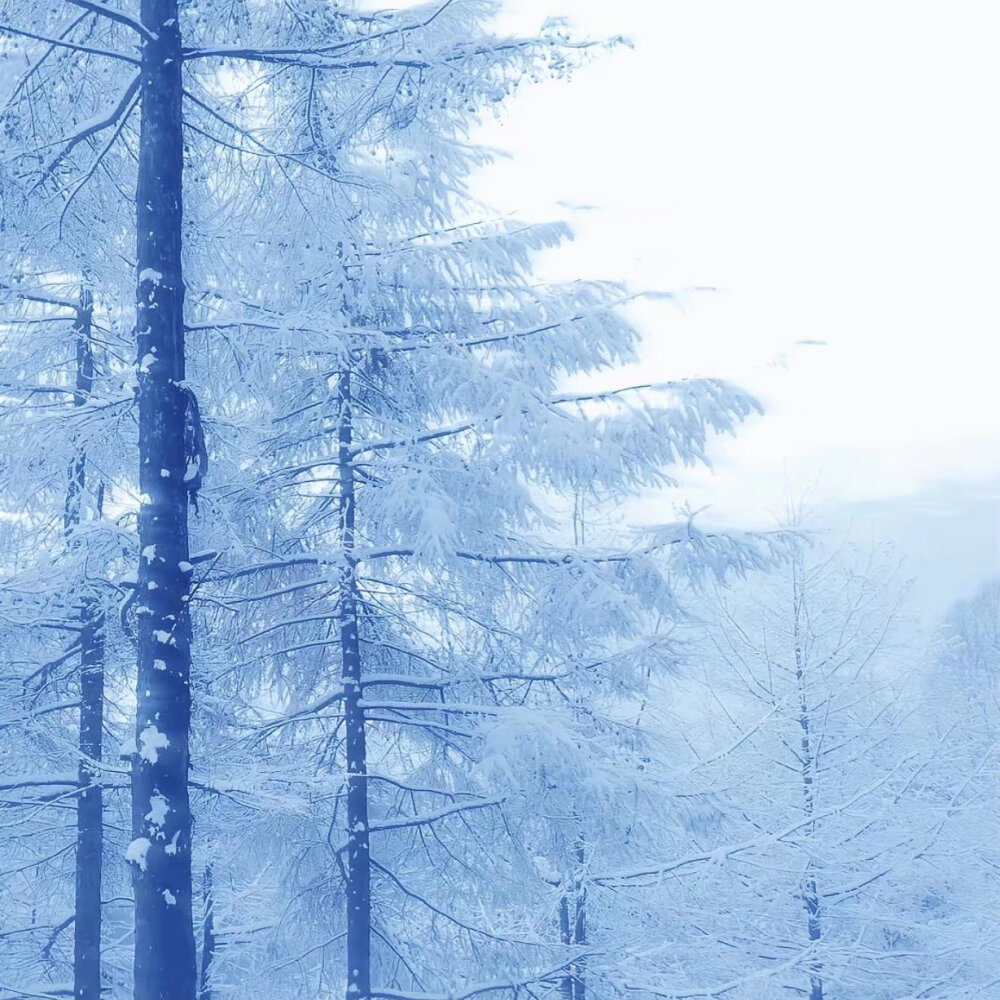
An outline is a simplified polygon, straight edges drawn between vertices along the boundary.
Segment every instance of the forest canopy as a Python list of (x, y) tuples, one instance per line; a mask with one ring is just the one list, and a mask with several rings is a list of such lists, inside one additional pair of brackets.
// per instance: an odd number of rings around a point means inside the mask
[[(321, 0), (0, 0), (0, 999), (233, 1000), (253, 993), (279, 1000), (555, 1000), (807, 997), (811, 1000), (945, 1000), (997, 996), (996, 667), (1000, 653), (998, 584), (957, 605), (928, 644), (915, 641), (899, 560), (884, 546), (856, 547), (798, 517), (748, 530), (706, 523), (684, 505), (684, 476), (763, 409), (750, 393), (719, 377), (633, 378), (643, 336), (629, 305), (669, 291), (610, 281), (543, 282), (537, 259), (573, 238), (565, 220), (513, 220), (473, 198), (473, 179), (496, 155), (475, 142), (476, 127), (534, 84), (571, 78), (627, 40), (583, 37), (561, 20), (523, 37), (499, 30), (500, 0), (442, 0), (395, 10)], [(662, 497), (661, 523), (629, 523), (634, 498)]]

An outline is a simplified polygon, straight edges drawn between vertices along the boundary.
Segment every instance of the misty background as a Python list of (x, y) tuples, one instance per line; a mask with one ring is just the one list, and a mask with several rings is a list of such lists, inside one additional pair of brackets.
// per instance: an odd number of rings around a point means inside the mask
[[(757, 394), (767, 413), (715, 448), (715, 473), (690, 472), (680, 493), (710, 522), (757, 526), (782, 518), (789, 500), (805, 499), (831, 528), (862, 544), (872, 539), (893, 542), (914, 582), (912, 604), (928, 626), (1000, 568), (1000, 415), (995, 386), (1000, 308), (993, 286), (1000, 264), (1000, 149), (992, 123), (1000, 73), (994, 50), (1000, 11), (986, 3), (924, 4), (847, 2), (831, 7), (773, 0), (760, 3), (573, 0), (570, 21), (587, 35), (626, 35), (632, 44), (578, 71), (571, 88), (544, 82), (515, 97), (511, 113), (481, 131), (481, 140), (510, 154), (481, 175), (479, 195), (492, 205), (528, 219), (570, 217), (578, 239), (545, 259), (545, 277), (618, 277), (637, 287), (684, 292), (676, 303), (645, 304), (632, 310), (647, 336), (641, 379), (715, 372)], [(511, 3), (505, 24), (528, 31), (568, 8), (552, 0)], [(648, 498), (644, 516), (668, 521), (673, 496)]]

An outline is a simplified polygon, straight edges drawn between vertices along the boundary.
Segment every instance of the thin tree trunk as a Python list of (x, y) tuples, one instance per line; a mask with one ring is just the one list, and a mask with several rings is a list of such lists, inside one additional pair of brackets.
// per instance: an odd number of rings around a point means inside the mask
[(356, 508), (355, 480), (351, 453), (353, 432), (351, 374), (347, 371), (340, 374), (338, 391), (339, 413), (338, 453), (339, 473), (339, 512), (345, 560), (340, 589), (340, 624), (342, 681), (344, 686), (347, 766), (347, 883), (346, 887), (347, 931), (346, 953), (347, 965), (346, 1000), (365, 1000), (371, 995), (371, 870), (370, 859), (365, 711), (362, 706), (361, 663), (359, 632), (359, 604), (356, 571), (357, 561), (352, 554), (355, 546)]
[[(75, 864), (74, 942), (74, 997), (78, 1000), (101, 1000), (101, 964), (103, 816), (102, 786), (95, 781), (102, 756), (104, 657), (103, 617), (99, 602), (91, 595), (84, 595), (79, 615), (81, 634), (79, 749), (78, 779), (80, 786), (76, 809), (77, 833)], [(74, 326), (77, 360), (74, 405), (80, 408), (89, 400), (94, 384), (94, 361), (92, 339), (93, 298), (89, 290), (82, 288)], [(83, 505), (86, 488), (86, 455), (82, 447), (75, 456), (70, 470), (65, 513), (65, 526), (70, 546), (74, 546), (73, 530), (80, 525), (84, 517)]]
[[(586, 856), (583, 838), (578, 838), (575, 851), (576, 855), (577, 871), (574, 887), (575, 907), (573, 937), (573, 942), (580, 951), (587, 942), (587, 913), (586, 906), (587, 898), (586, 887), (583, 880)], [(581, 957), (572, 967), (574, 990), (574, 1000), (586, 1000), (586, 977), (584, 961)]]
[(100, 1000), (101, 991), (102, 865), (103, 843), (103, 797), (100, 783), (94, 781), (102, 753), (104, 666), (103, 618), (95, 601), (87, 600), (81, 612), (81, 641), (82, 647), (80, 685), (79, 776), (80, 789), (77, 805), (77, 838), (75, 876), (74, 967), (74, 996), (79, 1000)]
[[(560, 931), (563, 944), (579, 952), (587, 942), (586, 899), (586, 890), (583, 880), (585, 860), (585, 846), (582, 838), (578, 838), (574, 849), (576, 870), (571, 890), (562, 896), (560, 902)], [(586, 1000), (586, 977), (584, 961), (580, 959), (568, 965), (561, 982), (561, 992), (565, 1000)]]
[[(563, 945), (569, 948), (573, 942), (573, 930), (570, 913), (570, 898), (568, 894), (563, 894), (560, 899), (559, 913), (560, 929), (560, 934)], [(563, 1000), (574, 1000), (574, 986), (573, 969), (571, 965), (567, 965), (565, 972), (561, 979), (560, 988)]]
[(181, 246), (183, 141), (182, 126), (182, 58), (178, 0), (141, 0), (141, 22), (150, 34), (143, 40), (141, 56), (141, 122), (137, 195), (137, 326), (140, 487), (138, 599), (137, 751), (132, 765), (133, 881), (135, 904), (134, 997), (138, 1000), (194, 1000), (197, 986), (196, 953), (192, 920), (191, 825), (188, 780), (189, 761), (191, 628), (188, 607), (190, 592), (186, 424), (189, 401), (183, 382), (185, 375)]
[[(799, 703), (800, 751), (804, 811), (808, 817), (812, 817), (815, 810), (815, 774), (816, 768), (815, 751), (812, 743), (811, 718), (806, 679), (806, 652), (803, 647), (802, 623), (804, 594), (799, 579), (800, 567), (795, 565), (793, 580), (793, 615), (795, 666)], [(822, 940), (821, 906), (816, 877), (811, 872), (811, 863), (802, 884), (802, 896), (807, 915), (807, 931), (810, 943), (815, 946)], [(809, 968), (810, 986), (809, 1000), (824, 1000), (824, 988), (821, 963), (813, 962)], [(811, 823), (807, 828), (808, 835), (812, 836), (814, 828)]]
[(199, 981), (198, 1000), (211, 1000), (212, 996), (211, 981), (211, 969), (214, 959), (217, 945), (214, 927), (214, 901), (212, 868), (210, 864), (205, 868), (203, 879), (203, 894), (204, 916), (201, 966)]
[[(573, 920), (570, 928), (569, 898), (565, 896), (562, 902), (565, 909), (563, 939), (565, 944), (577, 946), (577, 952), (587, 941), (586, 890), (583, 880), (586, 857), (586, 851), (578, 814), (574, 814), (578, 828), (574, 851), (576, 866), (573, 888)], [(568, 975), (564, 981), (563, 992), (571, 1000), (586, 1000), (586, 973), (584, 960), (580, 959), (568, 968)], [(574, 492), (573, 527), (575, 546), (586, 545), (587, 523), (587, 513), (585, 497), (581, 489), (577, 488)]]

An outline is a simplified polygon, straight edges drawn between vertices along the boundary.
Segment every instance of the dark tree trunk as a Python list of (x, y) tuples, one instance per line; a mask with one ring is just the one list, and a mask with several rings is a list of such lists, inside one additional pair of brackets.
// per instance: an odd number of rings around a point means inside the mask
[(211, 969), (214, 959), (217, 945), (214, 927), (214, 900), (212, 867), (207, 865), (203, 878), (203, 896), (204, 916), (201, 965), (199, 979), (198, 1000), (211, 1000), (212, 996), (211, 981)]
[(356, 502), (352, 449), (352, 398), (351, 375), (345, 371), (340, 375), (338, 392), (339, 414), (338, 454), (339, 474), (339, 512), (345, 560), (340, 583), (340, 635), (345, 708), (347, 783), (347, 859), (346, 876), (347, 935), (346, 950), (347, 972), (346, 1000), (366, 1000), (371, 994), (371, 881), (365, 715), (362, 703), (361, 662), (359, 631), (359, 604), (356, 571), (357, 561), (352, 554), (355, 546)]
[[(80, 785), (76, 809), (77, 833), (75, 864), (74, 942), (74, 997), (78, 1000), (101, 1000), (101, 904), (103, 836), (103, 810), (102, 787), (97, 779), (102, 752), (104, 665), (103, 617), (100, 604), (93, 596), (85, 594), (80, 608), (81, 647), (78, 781)], [(92, 294), (85, 287), (81, 292), (74, 329), (77, 365), (74, 404), (78, 407), (89, 401), (94, 381), (94, 360), (91, 334), (93, 306)], [(74, 457), (69, 476), (65, 516), (65, 524), (69, 545), (75, 548), (74, 529), (82, 523), (87, 470), (86, 455), (82, 447)]]
[(101, 904), (103, 836), (103, 801), (101, 784), (96, 779), (102, 752), (104, 665), (103, 618), (95, 601), (88, 600), (81, 611), (81, 640), (82, 648), (80, 684), (79, 781), (81, 786), (77, 806), (77, 838), (75, 876), (74, 996), (79, 1000), (101, 1000)]
[[(93, 389), (95, 370), (92, 336), (93, 308), (93, 294), (87, 287), (81, 287), (73, 328), (76, 361), (74, 407), (83, 407), (89, 399)], [(69, 471), (64, 516), (64, 525), (69, 546), (74, 547), (74, 530), (82, 522), (84, 515), (83, 504), (86, 487), (86, 451), (81, 447), (74, 456)]]
[(188, 780), (189, 761), (191, 628), (188, 607), (191, 567), (189, 561), (186, 417), (189, 406), (185, 378), (181, 244), (183, 160), (181, 50), (178, 0), (141, 0), (141, 21), (149, 33), (141, 45), (141, 121), (137, 197), (137, 322), (140, 510), (139, 517), (137, 736), (132, 772), (133, 843), (130, 848), (135, 904), (134, 997), (138, 1000), (195, 1000), (197, 983), (195, 942), (192, 922), (191, 825)]

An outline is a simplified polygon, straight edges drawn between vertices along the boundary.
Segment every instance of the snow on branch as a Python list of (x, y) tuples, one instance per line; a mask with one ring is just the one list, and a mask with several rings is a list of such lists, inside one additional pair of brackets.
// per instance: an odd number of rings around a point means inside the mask
[(128, 27), (139, 34), (148, 41), (155, 41), (157, 36), (138, 20), (117, 9), (93, 0), (66, 0), (66, 2), (92, 13)]
[(736, 844), (723, 846), (712, 850), (691, 854), (663, 865), (651, 866), (641, 870), (615, 874), (598, 874), (590, 877), (590, 881), (599, 885), (611, 886), (627, 884), (643, 879), (659, 878), (698, 863), (721, 863), (737, 855), (757, 849), (769, 843), (779, 843), (788, 840), (804, 829), (810, 828), (823, 819), (841, 814), (885, 786), (898, 771), (913, 761), (914, 756), (910, 755), (903, 758), (892, 768), (871, 784), (860, 789), (846, 800), (823, 810), (817, 811), (787, 826), (782, 830)]
[(62, 149), (44, 169), (41, 176), (34, 186), (34, 191), (47, 180), (75, 147), (87, 139), (117, 124), (122, 117), (128, 113), (138, 92), (141, 80), (137, 74), (129, 84), (112, 110), (107, 116), (92, 122), (73, 135), (57, 141), (54, 145), (61, 145)]
[(506, 801), (502, 798), (493, 798), (470, 803), (463, 803), (440, 809), (434, 812), (384, 823), (374, 823), (369, 825), (369, 832), (383, 832), (424, 826), (439, 822), (452, 816), (472, 811), (501, 806)]
[(140, 62), (137, 58), (115, 51), (74, 42), (41, 34), (8, 24), (0, 24), (0, 33), (5, 32), (17, 36), (39, 41), (54, 47), (122, 61), (138, 66)]
[(508, 991), (516, 993), (534, 984), (549, 980), (563, 972), (569, 967), (586, 959), (591, 952), (580, 952), (559, 965), (520, 979), (506, 980), (480, 984), (460, 993), (437, 994), (429, 993), (414, 993), (381, 989), (373, 990), (371, 996), (380, 1000), (465, 1000), (488, 993)]
[(227, 58), (254, 58), (240, 53), (255, 53), (258, 57), (277, 56), (329, 55), (389, 38), (399, 38), (408, 33), (428, 27), (442, 15), (456, 0), (447, 0), (424, 20), (376, 32), (335, 44), (304, 47), (264, 48), (250, 48), (234, 46), (223, 46), (206, 49), (198, 49), (190, 48), (183, 50), (185, 59), (192, 59), (216, 57)]

